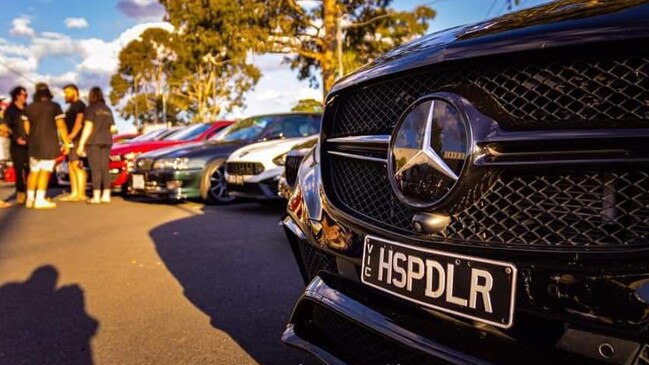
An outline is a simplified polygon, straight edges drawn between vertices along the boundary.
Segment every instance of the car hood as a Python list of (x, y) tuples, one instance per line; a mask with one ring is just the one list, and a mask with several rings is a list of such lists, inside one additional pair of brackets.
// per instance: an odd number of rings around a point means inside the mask
[(309, 136), (309, 137), (285, 139), (260, 142), (245, 146), (235, 151), (228, 157), (228, 161), (264, 161), (288, 152), (297, 145), (299, 145), (311, 140), (317, 140), (318, 136)]
[(201, 158), (206, 160), (210, 160), (216, 158), (226, 158), (231, 152), (244, 145), (251, 142), (241, 141), (230, 141), (228, 142), (214, 142), (192, 143), (174, 148), (166, 149), (158, 154), (156, 153), (152, 158)]
[(203, 145), (205, 142), (190, 142), (179, 145), (175, 145), (153, 150), (139, 155), (143, 158), (151, 158), (156, 159), (165, 155), (178, 152), (179, 153), (183, 153), (194, 149)]
[(625, 1), (595, 2), (588, 0), (555, 1), (549, 4), (520, 11), (472, 25), (458, 27), (424, 36), (412, 42), (396, 48), (353, 73), (338, 81), (331, 90), (328, 99), (348, 87), (353, 87), (368, 81), (413, 69), (446, 62), (483, 56), (551, 48), (596, 42), (623, 40), (634, 38), (643, 38), (649, 36), (649, 6), (640, 0)]
[(155, 141), (139, 142), (119, 144), (115, 144), (111, 149), (111, 155), (122, 155), (130, 153), (142, 153), (166, 147), (175, 146), (179, 144), (189, 143), (185, 141), (167, 141), (163, 140), (161, 141)]

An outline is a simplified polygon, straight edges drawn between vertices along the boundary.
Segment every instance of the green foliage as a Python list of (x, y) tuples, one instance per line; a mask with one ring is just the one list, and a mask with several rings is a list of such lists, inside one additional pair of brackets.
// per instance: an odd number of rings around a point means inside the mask
[(322, 113), (324, 108), (323, 107), (323, 103), (314, 99), (301, 99), (292, 109), (292, 111), (297, 112), (307, 112)]
[(220, 113), (231, 110), (235, 107), (244, 105), (244, 94), (256, 84), (261, 75), (260, 71), (252, 64), (247, 61), (249, 50), (259, 43), (262, 32), (261, 20), (265, 7), (263, 2), (248, 0), (188, 0), (184, 1), (162, 0), (161, 3), (166, 7), (169, 21), (175, 26), (176, 31), (173, 36), (174, 41), (178, 46), (172, 83), (187, 99), (194, 109), (194, 120), (215, 120)]
[(411, 11), (397, 11), (391, 7), (392, 0), (322, 0), (311, 8), (304, 8), (294, 0), (274, 0), (269, 21), (272, 45), (266, 47), (268, 51), (289, 54), (286, 59), (291, 67), (298, 70), (300, 79), (308, 79), (314, 86), (320, 72), (325, 93), (329, 90), (338, 75), (349, 73), (361, 65), (373, 60), (390, 49), (411, 40), (425, 32), (428, 27), (428, 22), (437, 14), (430, 7), (422, 5)]
[[(112, 104), (116, 106), (122, 117), (127, 118), (134, 117), (137, 123), (158, 122), (164, 119), (163, 112), (163, 94), (168, 90), (168, 78), (173, 69), (173, 61), (175, 57), (175, 46), (171, 39), (171, 34), (164, 29), (156, 28), (151, 28), (142, 33), (141, 37), (128, 43), (120, 52), (118, 70), (111, 78), (110, 82), (112, 90), (109, 96)], [(166, 111), (168, 120), (175, 120), (175, 115), (188, 106), (179, 98), (168, 98)]]
[(325, 93), (330, 89), (336, 78), (374, 59), (388, 50), (424, 33), (436, 12), (427, 6), (420, 6), (410, 11), (397, 11), (391, 7), (392, 0), (322, 0), (309, 7), (296, 0), (159, 0), (167, 11), (167, 17), (176, 30), (172, 34), (161, 29), (151, 29), (144, 32), (140, 39), (130, 42), (119, 54), (120, 67), (111, 80), (112, 92), (110, 97), (124, 118), (135, 116), (139, 121), (157, 121), (163, 118), (162, 99), (167, 100), (167, 116), (180, 116), (197, 121), (215, 120), (222, 113), (244, 104), (244, 96), (257, 82), (261, 75), (259, 69), (249, 62), (251, 53), (283, 53), (291, 67), (298, 70), (299, 79), (309, 79), (314, 86), (320, 74)]

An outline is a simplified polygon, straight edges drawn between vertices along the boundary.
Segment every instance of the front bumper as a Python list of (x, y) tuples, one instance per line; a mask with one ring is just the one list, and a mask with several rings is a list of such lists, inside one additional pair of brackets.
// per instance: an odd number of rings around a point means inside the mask
[[(296, 305), (283, 337), (285, 343), (306, 350), (328, 363), (390, 363), (413, 364), (440, 363), (474, 364), (495, 363), (513, 364), (524, 363), (580, 363), (645, 364), (649, 354), (646, 313), (649, 307), (644, 291), (649, 280), (649, 269), (640, 267), (621, 273), (603, 272), (588, 265), (558, 268), (546, 267), (540, 260), (514, 261), (520, 272), (514, 327), (505, 330), (424, 308), (361, 284), (359, 277), (363, 238), (367, 234), (378, 235), (377, 231), (347, 220), (324, 200), (321, 220), (307, 219), (299, 190), (289, 202), (289, 214), (282, 223), (301, 272), (308, 286)], [(417, 245), (401, 237), (402, 242)]]
[(488, 364), (492, 363), (509, 364), (532, 363), (538, 364), (557, 363), (589, 363), (585, 359), (565, 351), (556, 349), (546, 350), (480, 330), (473, 327), (436, 317), (419, 308), (402, 306), (403, 304), (370, 291), (361, 285), (324, 272), (311, 281), (296, 305), (282, 338), (285, 343), (310, 352), (328, 364), (447, 364)]
[(260, 200), (278, 200), (284, 198), (278, 194), (278, 182), (280, 179), (283, 172), (283, 167), (280, 167), (267, 170), (258, 175), (248, 176), (240, 176), (240, 178), (243, 182), (243, 184), (233, 184), (231, 182), (235, 176), (226, 172), (226, 177), (228, 180), (228, 191), (230, 195), (242, 198), (246, 198)]
[[(202, 169), (196, 169), (194, 170), (157, 170), (141, 171), (135, 170), (130, 174), (128, 193), (134, 195), (143, 195), (156, 198), (178, 200), (200, 198), (200, 181), (202, 174)], [(144, 188), (135, 188), (133, 184), (133, 176), (138, 175), (143, 176), (144, 182)]]

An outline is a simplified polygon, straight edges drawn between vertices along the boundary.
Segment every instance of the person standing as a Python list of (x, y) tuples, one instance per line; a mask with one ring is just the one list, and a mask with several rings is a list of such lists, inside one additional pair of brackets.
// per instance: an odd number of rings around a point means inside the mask
[(76, 152), (76, 147), (79, 143), (83, 124), (83, 117), (86, 106), (79, 98), (79, 91), (76, 85), (69, 84), (64, 87), (64, 93), (65, 101), (69, 106), (66, 112), (66, 126), (69, 133), (69, 138), (72, 144), (72, 147), (68, 156), (68, 164), (69, 178), (71, 190), (69, 196), (59, 199), (62, 201), (84, 201), (87, 199), (85, 191), (87, 179), (86, 173), (83, 167), (83, 164)]
[[(3, 139), (9, 139), (10, 135), (11, 135), (11, 131), (7, 125), (6, 120), (5, 122), (4, 117), (0, 118), (0, 138)], [(0, 208), (7, 208), (12, 206), (13, 205), (7, 202), (2, 199), (0, 199)], [(0, 149), (0, 155), (4, 154), (5, 150), (4, 145), (1, 151)], [(9, 148), (8, 147), (6, 153), (8, 153)], [(0, 109), (0, 115), (2, 111)], [(4, 142), (5, 141), (0, 141), (0, 142)]]
[(109, 161), (110, 151), (112, 144), (112, 132), (115, 127), (113, 116), (111, 111), (106, 104), (101, 88), (97, 87), (90, 88), (88, 99), (89, 104), (84, 117), (85, 121), (81, 138), (77, 151), (79, 156), (87, 156), (91, 171), (91, 177), (93, 189), (93, 197), (87, 201), (89, 204), (110, 203), (111, 197), (109, 167)]
[(26, 199), (26, 179), (29, 172), (29, 164), (27, 140), (27, 134), (24, 127), (23, 119), (25, 107), (26, 107), (28, 94), (26, 88), (17, 85), (11, 92), (11, 103), (5, 111), (4, 118), (10, 130), (10, 152), (16, 178), (15, 184), (16, 194), (16, 204), (24, 204)]
[[(30, 167), (30, 171), (27, 181), (27, 191), (26, 208), (47, 209), (55, 208), (56, 204), (45, 198), (50, 175), (54, 168), (55, 162), (61, 151), (67, 155), (70, 147), (67, 130), (65, 123), (65, 116), (59, 104), (52, 101), (53, 97), (46, 83), (37, 83), (35, 88), (34, 101), (25, 110), (24, 120), (25, 130), (29, 136), (28, 151)], [(63, 142), (63, 147), (59, 148), (59, 134)]]

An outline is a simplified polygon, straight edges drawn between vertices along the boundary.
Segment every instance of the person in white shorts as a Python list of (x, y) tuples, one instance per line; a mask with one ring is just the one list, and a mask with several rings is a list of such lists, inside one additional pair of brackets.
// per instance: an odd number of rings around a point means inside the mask
[[(27, 199), (25, 204), (27, 208), (44, 209), (56, 208), (56, 204), (47, 199), (46, 195), (50, 174), (54, 170), (55, 159), (59, 156), (61, 149), (66, 156), (70, 147), (64, 114), (59, 104), (52, 101), (52, 95), (47, 85), (43, 83), (37, 83), (33, 101), (26, 109), (24, 117), (25, 129), (29, 136), (28, 152), (30, 163), (30, 173), (27, 180)], [(63, 142), (63, 148), (59, 148), (59, 135)]]

